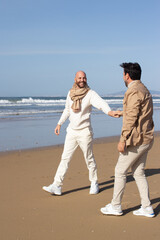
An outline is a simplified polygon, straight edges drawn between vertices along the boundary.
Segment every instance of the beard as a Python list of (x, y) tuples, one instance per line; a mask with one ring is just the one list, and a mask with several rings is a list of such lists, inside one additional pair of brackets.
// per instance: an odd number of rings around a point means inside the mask
[(128, 84), (125, 80), (124, 82), (126, 87), (128, 87)]
[(76, 83), (79, 88), (84, 88), (85, 87), (87, 83), (85, 82), (82, 83), (84, 84), (80, 83)]

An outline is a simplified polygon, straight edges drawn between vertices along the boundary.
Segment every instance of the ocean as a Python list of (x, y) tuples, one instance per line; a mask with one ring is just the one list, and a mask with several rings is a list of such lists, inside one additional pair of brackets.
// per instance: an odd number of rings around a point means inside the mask
[[(58, 137), (54, 134), (54, 130), (61, 115), (65, 106), (66, 97), (62, 96), (56, 97), (0, 97), (0, 151), (6, 151), (17, 150), (47, 146), (50, 146), (64, 143), (66, 131), (65, 131), (68, 124), (68, 120), (64, 124), (61, 129), (61, 133)], [(122, 123), (122, 118), (117, 119), (107, 116), (102, 112), (98, 110), (93, 107), (91, 115), (91, 120), (94, 133), (94, 138), (97, 138), (120, 135)], [(115, 95), (111, 96), (111, 95), (101, 97), (108, 103), (112, 110), (122, 110), (123, 96)], [(160, 96), (153, 96), (155, 130), (158, 131), (160, 130), (159, 118), (160, 110)]]

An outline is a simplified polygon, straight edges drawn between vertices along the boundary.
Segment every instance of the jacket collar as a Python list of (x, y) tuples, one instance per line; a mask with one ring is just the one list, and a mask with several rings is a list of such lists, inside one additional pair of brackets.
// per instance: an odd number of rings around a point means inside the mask
[(136, 84), (136, 85), (140, 83), (142, 81), (138, 80), (136, 80), (132, 81), (130, 84), (129, 82), (128, 88), (129, 88), (134, 85)]

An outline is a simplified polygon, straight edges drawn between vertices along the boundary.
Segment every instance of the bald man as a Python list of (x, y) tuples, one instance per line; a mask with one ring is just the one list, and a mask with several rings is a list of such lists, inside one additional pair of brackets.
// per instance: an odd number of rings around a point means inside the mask
[(48, 186), (44, 186), (42, 189), (52, 194), (58, 195), (62, 195), (62, 186), (65, 174), (66, 174), (70, 160), (77, 147), (79, 146), (83, 152), (84, 157), (87, 167), (89, 171), (89, 179), (91, 183), (89, 194), (98, 194), (99, 190), (97, 175), (97, 169), (96, 164), (93, 153), (92, 147), (93, 141), (93, 137), (91, 124), (90, 117), (92, 106), (102, 111), (106, 114), (113, 117), (120, 117), (115, 111), (111, 111), (109, 106), (95, 91), (91, 90), (87, 84), (87, 78), (85, 72), (81, 71), (78, 71), (75, 76), (74, 83), (67, 96), (65, 108), (57, 125), (55, 129), (55, 134), (59, 136), (61, 125), (69, 118), (70, 123), (67, 128), (67, 132), (65, 141), (64, 148), (60, 163), (54, 178), (54, 182)]

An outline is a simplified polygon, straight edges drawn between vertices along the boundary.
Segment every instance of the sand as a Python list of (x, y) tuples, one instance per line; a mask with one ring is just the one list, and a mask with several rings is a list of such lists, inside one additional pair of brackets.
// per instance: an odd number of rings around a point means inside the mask
[(160, 147), (160, 136), (158, 133), (155, 138), (155, 142), (153, 147), (149, 153), (146, 169), (146, 173), (150, 188), (150, 197), (156, 214), (155, 218), (138, 217), (133, 215), (132, 211), (138, 208), (140, 204), (140, 199), (136, 185), (130, 173), (127, 178), (128, 180), (122, 204), (124, 215), (119, 217), (113, 216), (105, 216), (101, 214), (100, 208), (109, 203), (112, 197), (114, 180), (114, 168), (118, 157), (117, 146), (118, 138), (109, 138), (94, 142), (94, 153), (97, 163), (100, 188), (100, 193), (96, 195), (89, 195), (89, 187), (88, 172), (80, 149), (77, 150), (74, 155), (64, 181), (62, 196), (54, 196), (42, 190), (42, 185), (49, 185), (52, 181), (62, 154), (63, 146), (34, 149), (4, 153), (0, 153), (0, 229), (0, 240), (64, 240), (86, 240), (90, 239), (95, 240), (110, 240), (121, 239), (125, 240), (160, 239), (160, 169), (159, 165)]

